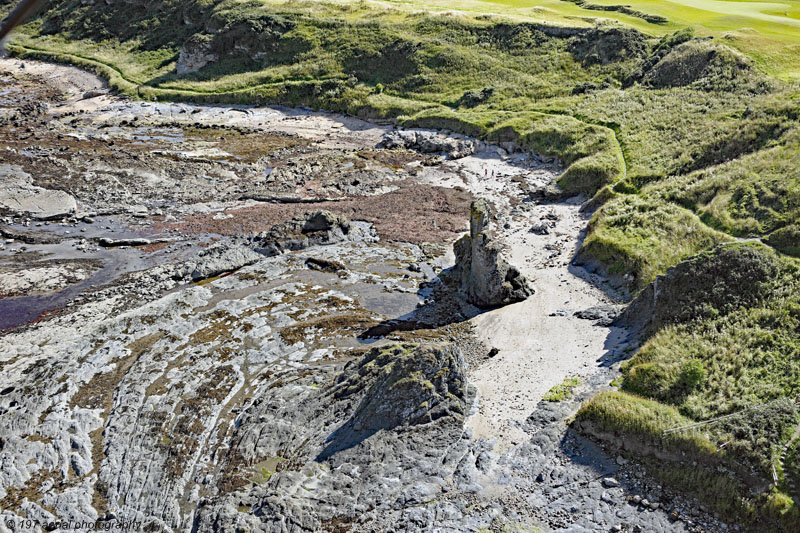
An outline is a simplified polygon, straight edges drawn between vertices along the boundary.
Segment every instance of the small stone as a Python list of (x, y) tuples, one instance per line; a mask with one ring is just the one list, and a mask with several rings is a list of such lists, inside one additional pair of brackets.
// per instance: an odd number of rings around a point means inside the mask
[(621, 484), (614, 478), (608, 477), (607, 478), (603, 478), (602, 483), (604, 487), (609, 488), (617, 487)]
[(550, 233), (550, 229), (549, 224), (544, 222), (540, 222), (535, 224), (531, 227), (530, 232), (539, 235), (547, 235)]

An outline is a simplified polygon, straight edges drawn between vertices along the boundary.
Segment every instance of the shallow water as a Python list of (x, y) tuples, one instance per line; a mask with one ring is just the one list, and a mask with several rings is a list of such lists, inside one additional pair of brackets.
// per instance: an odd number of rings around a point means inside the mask
[(52, 292), (0, 299), (0, 331), (12, 329), (38, 319), (50, 312), (62, 308), (72, 299), (88, 290), (109, 284), (126, 274), (146, 269), (163, 263), (176, 261), (195, 254), (195, 244), (208, 239), (204, 237), (178, 242), (160, 251), (147, 253), (136, 247), (105, 248), (93, 245), (85, 252), (75, 248), (76, 241), (83, 239), (90, 240), (105, 237), (117, 239), (126, 238), (157, 238), (162, 236), (149, 228), (132, 228), (121, 223), (114, 217), (99, 217), (91, 224), (83, 222), (67, 225), (53, 223), (30, 227), (15, 224), (9, 226), (13, 230), (39, 233), (44, 238), (56, 238), (62, 240), (55, 244), (30, 244), (16, 243), (0, 252), (0, 259), (11, 259), (22, 246), (26, 252), (39, 253), (43, 260), (100, 260), (103, 266), (82, 281)]

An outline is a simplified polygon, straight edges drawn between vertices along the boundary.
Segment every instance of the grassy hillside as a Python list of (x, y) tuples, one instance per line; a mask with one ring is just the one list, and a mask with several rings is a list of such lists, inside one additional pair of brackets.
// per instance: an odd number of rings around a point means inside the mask
[[(701, 254), (660, 280), (659, 306), (653, 314), (656, 324), (646, 330), (650, 336), (638, 352), (623, 364), (622, 391), (599, 395), (582, 407), (575, 422), (578, 428), (616, 447), (618, 438), (625, 439), (625, 449), (642, 456), (660, 458), (649, 470), (665, 482), (690, 492), (716, 510), (759, 525), (761, 531), (791, 531), (800, 517), (800, 511), (790, 488), (800, 469), (796, 452), (800, 418), (796, 401), (800, 398), (800, 262), (755, 243), (735, 243)], [(698, 427), (663, 433), (668, 430), (710, 421)], [(772, 489), (773, 467), (779, 479), (778, 486)], [(712, 479), (716, 490), (708, 490)]]
[[(678, 309), (656, 310), (664, 319), (626, 367), (621, 391), (598, 396), (579, 413), (576, 424), (611, 445), (622, 439), (636, 454), (675, 458), (651, 469), (666, 482), (704, 496), (715, 509), (782, 529), (799, 515), (785, 479), (797, 475), (796, 408), (787, 399), (800, 393), (800, 287), (797, 257), (800, 253), (800, 90), (795, 80), (800, 72), (800, 4), (794, 0), (777, 4), (715, 0), (644, 1), (624, 6), (611, 0), (571, 1), (465, 0), (455, 12), (447, 2), (333, 2), (249, 0), (149, 0), (133, 3), (52, 1), (45, 12), (18, 32), (9, 48), (19, 55), (77, 63), (108, 77), (115, 88), (138, 98), (211, 102), (304, 105), (412, 126), (445, 128), (492, 140), (514, 142), (536, 152), (558, 157), (566, 168), (558, 183), (567, 193), (585, 193), (597, 208), (579, 258), (621, 279), (633, 295), (679, 263), (693, 257), (689, 276), (675, 278)], [(664, 429), (734, 413), (740, 414), (705, 430), (662, 435)], [(744, 264), (768, 275), (769, 282), (743, 275), (728, 285), (697, 280), (728, 279), (721, 273), (740, 270)], [(781, 480), (778, 490), (763, 490), (774, 466)], [(734, 301), (724, 299), (738, 291), (758, 297)], [(741, 239), (747, 243), (719, 247)]]
[(800, 79), (800, 67), (796, 60), (800, 44), (800, 3), (795, 0), (776, 2), (756, 2), (729, 0), (638, 0), (634, 2), (623, 2), (619, 0), (468, 0), (458, 3), (457, 8), (445, 0), (391, 0), (382, 4), (408, 9), (421, 8), (446, 11), (455, 9), (469, 13), (495, 13), (521, 20), (532, 20), (570, 25), (592, 25), (598, 20), (615, 20), (646, 33), (659, 37), (689, 26), (700, 36), (716, 36), (724, 39), (726, 44), (755, 58), (759, 65), (770, 74), (786, 78)]

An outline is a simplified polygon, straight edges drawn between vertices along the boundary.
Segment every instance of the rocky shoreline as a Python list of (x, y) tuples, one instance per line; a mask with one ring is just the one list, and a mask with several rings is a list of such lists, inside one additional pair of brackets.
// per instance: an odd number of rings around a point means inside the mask
[[(724, 526), (681, 497), (661, 489), (624, 457), (611, 456), (567, 427), (567, 422), (587, 396), (607, 388), (617, 374), (616, 364), (636, 347), (626, 330), (611, 326), (612, 304), (602, 280), (570, 264), (588, 219), (580, 211), (581, 197), (553, 203), (541, 200), (560, 172), (557, 164), (444, 132), (400, 131), (351, 118), (300, 110), (132, 102), (107, 94), (101, 81), (68, 67), (3, 59), (0, 68), (12, 91), (0, 99), (1, 201), (4, 242), (0, 255), (0, 312), (8, 317), (0, 343), (0, 441), (0, 532), (11, 519), (137, 521), (149, 531), (465, 531), (545, 529), (555, 531), (720, 531)], [(581, 377), (574, 397), (560, 402), (542, 402), (545, 392), (568, 376)]]

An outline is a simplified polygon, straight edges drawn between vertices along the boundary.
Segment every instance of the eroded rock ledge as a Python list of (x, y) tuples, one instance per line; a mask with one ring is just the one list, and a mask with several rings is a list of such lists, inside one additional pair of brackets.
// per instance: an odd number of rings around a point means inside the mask
[(257, 252), (267, 256), (273, 256), (289, 251), (301, 250), (312, 246), (330, 244), (349, 241), (358, 241), (377, 242), (378, 238), (370, 225), (350, 221), (345, 217), (323, 210), (304, 214), (285, 223), (274, 226), (269, 231), (257, 234), (252, 239), (252, 246)]
[[(224, 465), (220, 487), (242, 486), (235, 492), (222, 491), (202, 505), (195, 525), (196, 531), (215, 531), (223, 524), (234, 524), (255, 531), (321, 530), (337, 519), (347, 523), (368, 509), (400, 509), (411, 500), (421, 503), (442, 494), (462, 455), (455, 450), (462, 441), (463, 424), (470, 398), (464, 361), (457, 347), (446, 343), (407, 343), (379, 346), (347, 364), (324, 387), (311, 388), (301, 379), (292, 387), (269, 388), (243, 416)], [(272, 461), (267, 469), (277, 471), (254, 485), (241, 477), (255, 465)], [(251, 512), (240, 513), (243, 506)]]

